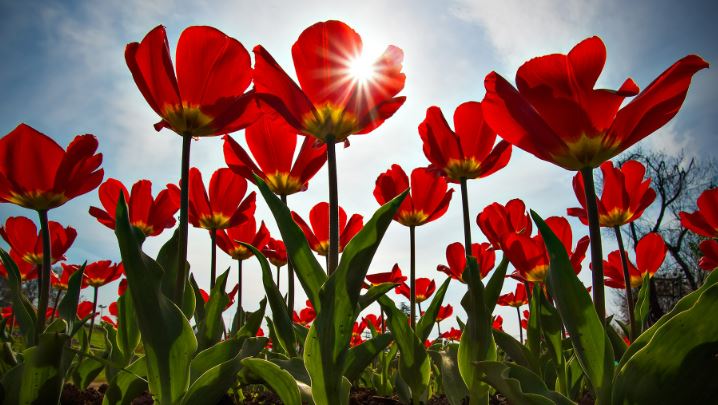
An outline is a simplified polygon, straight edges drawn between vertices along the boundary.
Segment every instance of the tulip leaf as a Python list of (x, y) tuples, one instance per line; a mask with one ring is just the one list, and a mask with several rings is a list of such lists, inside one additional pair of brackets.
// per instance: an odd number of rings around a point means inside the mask
[(350, 381), (356, 381), (364, 370), (369, 366), (377, 355), (382, 352), (389, 346), (393, 339), (392, 335), (384, 333), (367, 340), (359, 345), (351, 348), (347, 353), (344, 364), (344, 376)]
[[(179, 229), (174, 231), (172, 237), (163, 245), (158, 254), (156, 261), (162, 267), (164, 271), (162, 279), (162, 290), (166, 297), (175, 297), (177, 273), (179, 269), (178, 262), (179, 257), (178, 253), (179, 247)], [(190, 319), (194, 312), (195, 300), (194, 294), (189, 285), (185, 285), (183, 298), (180, 306), (186, 318)], [(185, 274), (189, 274), (190, 266), (188, 262), (185, 262)]]
[(614, 369), (614, 357), (612, 347), (601, 320), (596, 312), (591, 299), (585, 287), (575, 273), (563, 244), (541, 218), (533, 210), (531, 214), (544, 240), (549, 255), (550, 263), (548, 278), (549, 289), (553, 293), (557, 309), (569, 334), (577, 357), (588, 378), (599, 403), (610, 403), (610, 387)]
[[(95, 358), (87, 357), (83, 358), (81, 357), (77, 366), (73, 371), (72, 374), (73, 381), (78, 388), (82, 389), (86, 389), (89, 385), (102, 371), (105, 366), (104, 362), (95, 360)], [(110, 359), (112, 352), (112, 346), (105, 328), (101, 328), (100, 330), (103, 334), (105, 350), (100, 354), (96, 354), (92, 357), (97, 357), (106, 361)], [(92, 353), (92, 349), (88, 349), (88, 353)]]
[(514, 362), (529, 369), (535, 373), (540, 375), (540, 364), (538, 358), (524, 345), (519, 342), (512, 336), (500, 330), (494, 329), (493, 331), (493, 336), (496, 343)]
[(310, 249), (304, 233), (294, 221), (288, 208), (269, 188), (261, 178), (255, 175), (255, 182), (272, 213), (276, 221), (287, 250), (288, 256), (294, 266), (294, 270), (308, 298), (312, 303), (315, 309), (319, 312), (320, 306), (318, 295), (321, 287), (327, 279), (326, 274)]
[(262, 280), (267, 298), (272, 312), (273, 324), (277, 339), (273, 341), (275, 345), (279, 344), (284, 351), (291, 357), (296, 357), (296, 346), (292, 320), (286, 304), (282, 295), (274, 281), (272, 272), (265, 256), (257, 249), (249, 244), (242, 243), (243, 246), (250, 250), (260, 263), (262, 274)]
[(338, 402), (342, 404), (347, 402), (349, 389), (337, 370), (343, 370), (344, 366), (343, 361), (349, 346), (354, 322), (357, 317), (358, 301), (365, 277), (375, 253), (396, 212), (408, 192), (404, 192), (378, 209), (364, 226), (345, 247), (336, 271), (329, 277), (321, 288), (318, 297), (320, 306), (314, 305), (317, 315), (311, 327), (304, 346), (304, 362), (313, 382), (312, 389), (315, 402), (319, 405)]
[(529, 319), (528, 317), (526, 332), (527, 330), (526, 343), (527, 347), (536, 358), (540, 358), (541, 354), (541, 348), (540, 344), (541, 340), (540, 314), (541, 300), (540, 298), (543, 291), (538, 283), (534, 283), (529, 302)]
[(611, 326), (610, 319), (612, 317), (608, 317), (606, 321), (607, 326), (606, 329), (607, 336), (608, 336), (612, 346), (614, 354), (614, 360), (619, 361), (625, 353), (627, 346), (622, 337), (618, 333), (615, 328)]
[(216, 278), (215, 284), (211, 291), (210, 296), (204, 307), (204, 318), (198, 324), (198, 331), (197, 336), (198, 350), (203, 350), (217, 343), (221, 338), (224, 331), (224, 323), (222, 318), (222, 314), (229, 302), (229, 297), (225, 290), (229, 269)]
[(504, 363), (492, 361), (483, 361), (477, 363), (476, 367), (482, 375), (482, 379), (488, 383), (507, 398), (509, 402), (513, 404), (538, 405), (569, 405), (575, 403), (562, 395), (548, 389), (542, 379), (536, 374), (527, 368), (513, 363)]
[(190, 362), (197, 348), (197, 341), (190, 325), (182, 310), (173, 303), (162, 291), (163, 269), (159, 264), (141, 251), (139, 242), (129, 222), (127, 207), (124, 200), (124, 195), (120, 195), (116, 213), (116, 226), (115, 231), (118, 241), (128, 283), (128, 289), (136, 309), (135, 314), (140, 331), (146, 361), (150, 391), (157, 396), (160, 403), (178, 403), (189, 386)]
[(369, 287), (368, 291), (364, 294), (359, 297), (359, 308), (358, 312), (362, 311), (377, 300), (381, 296), (382, 296), (393, 289), (396, 285), (392, 283), (384, 283)]
[(428, 352), (435, 364), (439, 367), (443, 390), (448, 400), (451, 405), (462, 405), (468, 396), (468, 391), (459, 373), (457, 361), (457, 355), (458, 345), (450, 345), (444, 350), (439, 351), (431, 350)]
[(295, 380), (300, 391), (301, 397), (303, 403), (311, 404), (314, 402), (313, 399), (311, 387), (311, 380), (307, 371), (301, 358), (295, 358), (285, 359), (270, 359), (271, 362), (278, 365), (282, 369), (290, 373)]
[(429, 306), (416, 325), (415, 332), (421, 342), (426, 340), (433, 329), (441, 304), (442, 304), (451, 279), (447, 277), (443, 284), (437, 290)]
[(414, 402), (419, 401), (426, 391), (430, 381), (431, 373), (431, 363), (423, 343), (415, 333), (410, 328), (407, 316), (397, 308), (392, 300), (385, 296), (378, 300), (387, 316), (386, 321), (389, 328), (394, 338), (399, 350), (399, 374), (402, 380), (407, 384), (411, 391), (411, 397)]
[(147, 371), (144, 357), (140, 357), (126, 368), (127, 372), (123, 371), (117, 373), (109, 382), (107, 390), (105, 392), (102, 405), (130, 405), (134, 399), (143, 392), (147, 390), (148, 386), (147, 381), (139, 376), (146, 376)]
[(692, 307), (677, 314), (653, 331), (651, 340), (624, 363), (616, 374), (613, 387), (613, 404), (675, 403), (698, 404), (713, 403), (718, 396), (718, 387), (715, 383), (715, 377), (718, 373), (718, 322), (706, 318), (707, 314), (718, 314), (718, 285), (714, 285), (707, 289), (695, 291), (689, 295), (698, 295)]
[(12, 293), (12, 303), (13, 313), (23, 335), (27, 346), (32, 346), (35, 342), (36, 317), (34, 308), (22, 291), (21, 284), (21, 277), (16, 264), (11, 257), (5, 250), (0, 248), (0, 257), (8, 275), (7, 279), (9, 287)]
[(290, 405), (301, 405), (302, 401), (300, 391), (297, 383), (290, 373), (282, 369), (277, 365), (263, 359), (255, 358), (242, 359), (242, 365), (249, 369), (253, 373), (259, 377), (279, 396), (283, 404)]
[(555, 388), (557, 391), (565, 395), (568, 391), (568, 382), (566, 378), (566, 361), (563, 354), (562, 331), (562, 324), (560, 316), (556, 309), (546, 297), (544, 293), (540, 291), (539, 295), (541, 299), (540, 312), (540, 317), (541, 331), (547, 346), (552, 361), (556, 368), (557, 378), (557, 384)]
[(640, 289), (634, 310), (634, 319), (638, 327), (638, 330), (642, 330), (650, 311), (650, 282), (651, 284), (650, 276), (647, 272), (643, 278), (642, 284)]
[(131, 294), (126, 293), (117, 298), (117, 335), (116, 339), (118, 348), (124, 358), (124, 363), (127, 364), (132, 358), (140, 340), (140, 335), (135, 314), (135, 309), (132, 301)]
[(240, 338), (244, 337), (248, 338), (251, 337), (255, 337), (258, 330), (264, 317), (266, 309), (267, 299), (263, 298), (260, 302), (258, 310), (253, 312), (249, 312), (246, 317), (245, 322), (235, 336), (235, 337)]
[(467, 321), (462, 333), (457, 356), (457, 360), (460, 374), (469, 391), (471, 398), (480, 403), (486, 403), (488, 399), (488, 393), (489, 387), (481, 381), (480, 374), (474, 365), (477, 361), (496, 360), (496, 347), (492, 333), (492, 315), (486, 306), (485, 291), (480, 275), (477, 262), (474, 257), (468, 256), (463, 278), (468, 287), (468, 291), (462, 299), (461, 303), (467, 314)]
[(83, 265), (71, 275), (68, 280), (67, 289), (61, 301), (58, 305), (57, 312), (58, 316), (66, 321), (68, 325), (68, 330), (74, 330), (75, 321), (77, 318), (77, 308), (79, 301), (81, 286), (85, 268), (84, 262)]
[(497, 302), (502, 290), (509, 263), (508, 259), (505, 254), (487, 283), (484, 295), (486, 308), (489, 313), (493, 313)]

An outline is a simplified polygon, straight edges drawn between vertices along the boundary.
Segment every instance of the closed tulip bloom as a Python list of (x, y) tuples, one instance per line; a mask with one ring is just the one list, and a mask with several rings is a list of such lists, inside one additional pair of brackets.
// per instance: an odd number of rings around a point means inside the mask
[(361, 37), (350, 27), (339, 21), (328, 21), (315, 24), (304, 30), (292, 47), (292, 55), (299, 85), (295, 83), (262, 46), (254, 47), (255, 61), (254, 84), (262, 99), (283, 116), (286, 121), (302, 134), (309, 135), (324, 142), (330, 137), (336, 142), (345, 141), (351, 134), (368, 134), (394, 114), (405, 101), (405, 97), (395, 97), (404, 87), (405, 75), (401, 72), (403, 56), (402, 49), (391, 46), (372, 63), (363, 62)]
[(261, 251), (269, 240), (270, 236), (269, 231), (262, 220), (259, 228), (256, 227), (256, 222), (253, 215), (246, 220), (242, 221), (239, 225), (217, 232), (217, 245), (226, 253), (236, 260), (244, 260), (252, 257), (252, 252), (236, 241), (247, 243)]
[(189, 221), (193, 226), (210, 230), (225, 229), (233, 227), (253, 215), (256, 208), (256, 195), (254, 191), (244, 197), (247, 190), (247, 181), (227, 168), (219, 169), (213, 173), (210, 181), (208, 194), (203, 182), (201, 172), (196, 168), (191, 168), (189, 174)]
[(274, 239), (270, 237), (262, 252), (273, 265), (280, 267), (286, 265), (288, 261), (287, 253), (285, 245), (281, 240)]
[(504, 250), (503, 241), (509, 234), (530, 235), (532, 231), (532, 222), (525, 205), (523, 201), (519, 199), (514, 199), (507, 202), (505, 206), (498, 203), (493, 203), (486, 207), (477, 217), (476, 222), (484, 234), (491, 243), (494, 249)]
[[(316, 138), (297, 136), (297, 130), (287, 124), (281, 117), (264, 114), (260, 119), (246, 129), (245, 137), (249, 150), (249, 154), (231, 137), (225, 135), (224, 150), (225, 160), (230, 169), (250, 181), (254, 182), (253, 174), (259, 175), (276, 195), (290, 195), (307, 189), (309, 180), (320, 170), (326, 161), (326, 145), (317, 145)], [(303, 141), (295, 159), (295, 150), (299, 140)]]
[[(292, 211), (292, 216), (294, 220), (304, 233), (311, 249), (320, 255), (326, 256), (328, 252), (329, 240), (329, 204), (325, 202), (320, 202), (311, 209), (309, 216), (311, 227), (296, 213)], [(347, 222), (347, 213), (339, 206), (339, 252), (343, 251), (344, 248), (355, 235), (360, 231), (363, 226), (363, 217), (358, 214), (354, 214)]]
[[(43, 252), (42, 239), (34, 222), (26, 217), (11, 217), (7, 219), (4, 227), (0, 227), (0, 235), (7, 242), (11, 249), (17, 256), (25, 262), (37, 266), (42, 266)], [(64, 227), (60, 224), (54, 221), (49, 221), (49, 228), (51, 244), (51, 265), (66, 259), (65, 254), (75, 240), (77, 233), (75, 229), (71, 227)]]
[(125, 59), (136, 84), (149, 105), (163, 119), (154, 126), (158, 130), (168, 128), (180, 135), (187, 135), (195, 137), (219, 135), (234, 132), (252, 123), (260, 115), (252, 92), (245, 93), (252, 79), (252, 73), (250, 55), (241, 43), (212, 27), (196, 26), (186, 28), (180, 36), (176, 50), (176, 65), (173, 69), (165, 27), (159, 26), (148, 33), (141, 42), (127, 44), (125, 51)]
[(411, 182), (402, 168), (395, 164), (389, 170), (383, 173), (377, 178), (374, 191), (374, 195), (378, 203), (383, 205), (406, 190), (411, 186), (410, 194), (404, 199), (393, 219), (405, 226), (419, 226), (436, 220), (446, 213), (454, 190), (450, 190), (445, 179), (436, 175), (426, 168), (418, 168), (413, 170), (411, 174)]
[[(628, 268), (630, 280), (630, 284), (632, 288), (639, 288), (642, 284), (644, 275), (648, 274), (651, 278), (654, 275), (664, 261), (667, 250), (667, 246), (660, 235), (656, 233), (647, 233), (636, 245), (635, 253), (636, 257), (635, 265), (628, 259)], [(624, 277), (620, 253), (618, 250), (608, 254), (608, 260), (604, 260), (605, 276), (605, 285), (610, 287), (624, 289), (626, 284)]]
[(522, 306), (528, 304), (527, 292), (524, 284), (519, 282), (516, 286), (515, 292), (510, 292), (499, 297), (497, 304), (503, 306), (508, 306), (517, 308)]
[[(436, 289), (436, 285), (434, 280), (427, 278), (418, 278), (414, 281), (416, 282), (415, 289), (416, 302), (420, 303), (426, 300), (432, 296)], [(395, 293), (400, 294), (404, 296), (408, 299), (410, 299), (410, 287), (404, 283), (396, 287)]]
[(699, 235), (710, 238), (718, 238), (718, 188), (704, 190), (697, 200), (698, 209), (694, 213), (680, 212), (680, 218), (683, 226)]
[[(505, 247), (504, 252), (511, 263), (518, 271), (513, 275), (522, 280), (533, 282), (543, 282), (548, 275), (549, 257), (542, 235), (538, 234), (532, 237), (522, 234), (509, 234), (503, 243)], [(569, 256), (574, 271), (578, 274), (587, 249), (589, 244), (589, 239), (586, 235), (577, 242), (575, 249), (573, 249), (571, 228), (567, 220), (561, 217), (551, 217), (546, 219), (546, 223), (561, 241)]]
[(102, 181), (105, 172), (99, 168), (102, 162), (102, 154), (95, 154), (99, 143), (94, 135), (77, 135), (65, 150), (49, 137), (25, 124), (21, 124), (0, 140), (0, 202), (7, 202), (38, 211), (42, 211), (58, 207), (73, 198), (95, 189)]
[[(606, 61), (606, 47), (599, 37), (591, 37), (577, 44), (567, 55), (555, 54), (534, 58), (523, 64), (516, 73), (516, 88), (496, 72), (491, 72), (485, 79), (486, 95), (482, 103), (484, 115), (490, 126), (509, 142), (544, 160), (569, 170), (579, 170), (596, 167), (617, 155), (663, 126), (677, 114), (685, 98), (693, 75), (698, 71), (708, 67), (708, 63), (696, 55), (686, 56), (672, 65), (639, 94), (639, 88), (631, 79), (627, 79), (618, 90), (593, 89)], [(638, 95), (634, 99), (621, 108), (625, 98)]]
[[(609, 161), (604, 163), (600, 167), (603, 174), (603, 184), (601, 197), (597, 199), (599, 222), (601, 227), (613, 227), (625, 225), (638, 219), (644, 211), (656, 199), (656, 192), (650, 187), (651, 179), (644, 179), (645, 167), (639, 162), (631, 160), (626, 162), (619, 168), (614, 168), (613, 163)], [(583, 175), (579, 171), (573, 179), (573, 187), (581, 208), (571, 208), (567, 210), (568, 215), (578, 217), (584, 225), (588, 225), (586, 206), (586, 199), (583, 181)]]
[[(456, 242), (447, 246), (446, 251), (446, 257), (448, 265), (438, 265), (437, 270), (445, 273), (454, 279), (464, 282), (463, 275), (466, 265), (466, 253), (463, 244)], [(470, 255), (477, 259), (481, 278), (485, 277), (493, 268), (495, 264), (495, 252), (491, 248), (490, 243), (472, 243), (472, 250)]]
[(424, 154), (431, 163), (430, 168), (440, 172), (453, 182), (457, 182), (462, 178), (470, 179), (486, 177), (505, 167), (508, 163), (511, 155), (511, 144), (505, 141), (501, 141), (494, 146), (497, 137), (496, 133), (485, 123), (481, 103), (477, 102), (465, 102), (458, 107), (454, 114), (454, 132), (449, 126), (440, 109), (434, 106), (428, 108), (425, 120), (419, 125), (419, 131), (423, 144)]
[(407, 277), (403, 275), (401, 270), (398, 264), (394, 264), (390, 272), (379, 273), (368, 275), (366, 276), (366, 280), (372, 285), (376, 285), (386, 283), (400, 284), (406, 281)]
[(176, 222), (174, 216), (179, 208), (179, 190), (175, 187), (171, 186), (159, 192), (154, 199), (151, 192), (152, 184), (149, 180), (140, 180), (134, 184), (130, 194), (120, 181), (110, 178), (99, 187), (99, 197), (104, 210), (97, 207), (90, 207), (89, 213), (101, 223), (111, 229), (115, 229), (115, 218), (116, 208), (120, 195), (123, 195), (128, 207), (130, 224), (142, 231), (145, 236), (157, 236), (165, 229), (172, 228)]

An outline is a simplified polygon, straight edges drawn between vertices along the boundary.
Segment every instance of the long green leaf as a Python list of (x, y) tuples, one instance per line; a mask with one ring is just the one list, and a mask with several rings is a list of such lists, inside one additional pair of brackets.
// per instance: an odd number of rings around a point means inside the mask
[(85, 262), (83, 265), (68, 278), (68, 287), (63, 298), (58, 306), (58, 316), (66, 321), (68, 325), (68, 329), (73, 332), (77, 315), (77, 309), (85, 267)]
[(296, 349), (295, 338), (291, 316), (283, 297), (273, 279), (273, 275), (270, 269), (269, 263), (264, 255), (254, 247), (249, 244), (243, 243), (241, 244), (250, 250), (260, 263), (262, 274), (262, 280), (269, 304), (272, 311), (273, 324), (277, 339), (275, 340), (275, 344), (279, 344), (284, 351), (291, 357), (297, 356)]
[(204, 306), (204, 318), (198, 325), (197, 341), (198, 345), (198, 350), (203, 350), (217, 343), (221, 338), (224, 331), (224, 323), (222, 318), (222, 314), (229, 302), (229, 297), (225, 290), (229, 269), (228, 269), (216, 279), (214, 287), (211, 291), (210, 296), (207, 302)]
[(25, 339), (26, 345), (30, 346), (34, 345), (36, 317), (34, 308), (22, 291), (21, 286), (21, 279), (19, 271), (15, 263), (7, 252), (0, 248), (0, 258), (8, 274), (7, 280), (12, 294), (13, 305), (12, 303), (13, 313), (15, 318)]
[(511, 359), (514, 362), (529, 369), (537, 374), (541, 374), (539, 361), (526, 346), (522, 344), (510, 335), (500, 330), (494, 329), (493, 334), (494, 339), (497, 344)]
[(486, 307), (488, 312), (493, 313), (502, 289), (508, 268), (509, 261), (505, 254), (487, 283), (484, 294)]
[[(156, 260), (164, 270), (162, 281), (162, 290), (166, 297), (175, 297), (177, 271), (179, 270), (178, 261), (179, 257), (178, 253), (179, 245), (179, 229), (174, 231), (173, 235), (162, 247), (159, 252)], [(184, 294), (182, 302), (180, 306), (186, 318), (190, 319), (194, 312), (196, 301), (192, 290), (187, 284), (184, 290)], [(185, 263), (186, 274), (189, 274), (190, 266), (188, 262)]]
[(102, 402), (103, 405), (130, 405), (134, 399), (143, 392), (147, 390), (148, 386), (147, 381), (138, 376), (146, 376), (147, 372), (146, 365), (144, 357), (140, 357), (127, 367), (128, 372), (119, 372), (110, 380)]
[(436, 322), (436, 318), (441, 305), (442, 304), (451, 279), (447, 277), (447, 278), (437, 290), (429, 306), (422, 317), (420, 319), (416, 326), (415, 333), (422, 342), (426, 340), (431, 332)]
[(124, 358), (124, 363), (128, 364), (131, 360), (138, 345), (140, 340), (140, 335), (135, 314), (135, 309), (132, 300), (131, 294), (125, 294), (117, 298), (117, 308), (118, 312), (117, 319), (117, 345), (119, 350)]
[(634, 318), (637, 325), (639, 331), (642, 330), (646, 320), (650, 311), (650, 275), (647, 273), (643, 278), (642, 284), (639, 292), (635, 308), (634, 309)]
[(327, 276), (311, 250), (302, 231), (292, 218), (288, 208), (268, 187), (262, 179), (255, 175), (254, 181), (277, 222), (282, 238), (286, 246), (288, 256), (293, 264), (297, 277), (302, 285), (305, 292), (316, 310), (320, 311), (319, 290), (326, 280)]
[(525, 367), (510, 363), (503, 363), (491, 361), (483, 361), (478, 363), (476, 367), (482, 374), (483, 379), (508, 399), (510, 403), (514, 404), (529, 405), (570, 405), (574, 403), (567, 398), (556, 392), (549, 390), (539, 376), (534, 373)]
[(538, 294), (541, 298), (540, 315), (541, 331), (546, 343), (550, 355), (556, 368), (557, 382), (555, 390), (565, 395), (568, 393), (568, 382), (566, 376), (566, 361), (563, 354), (562, 333), (562, 324), (560, 316), (555, 308), (542, 292)]
[(189, 386), (189, 376), (190, 362), (197, 348), (197, 342), (189, 322), (183, 313), (162, 291), (162, 282), (164, 271), (160, 265), (141, 251), (139, 243), (130, 225), (124, 197), (120, 195), (116, 215), (116, 233), (132, 299), (136, 309), (136, 316), (142, 339), (148, 373), (148, 380), (151, 392), (158, 397), (159, 402), (173, 404), (179, 402)]
[(244, 324), (236, 334), (235, 337), (239, 338), (246, 337), (255, 337), (263, 319), (265, 314), (266, 309), (267, 299), (263, 298), (260, 302), (258, 310), (253, 312), (249, 312), (246, 316), (246, 319)]
[(438, 351), (430, 350), (429, 354), (434, 362), (439, 367), (442, 386), (445, 394), (451, 405), (463, 405), (464, 401), (468, 396), (468, 391), (459, 373), (457, 361), (457, 355), (458, 345), (450, 345), (444, 350)]
[(298, 388), (297, 383), (290, 373), (282, 369), (278, 366), (264, 359), (252, 358), (243, 359), (241, 364), (249, 369), (263, 380), (280, 398), (285, 405), (301, 405), (302, 403), (299, 387)]
[(303, 403), (312, 404), (314, 403), (311, 389), (311, 380), (307, 371), (301, 358), (292, 358), (288, 359), (268, 359), (273, 363), (278, 365), (282, 369), (290, 373), (295, 380), (300, 391), (302, 400)]
[(616, 375), (613, 387), (613, 404), (703, 404), (714, 403), (718, 397), (718, 386), (715, 379), (718, 373), (718, 322), (709, 318), (718, 312), (718, 285), (714, 285), (708, 289), (691, 293), (699, 296), (692, 307), (673, 317), (654, 332), (651, 340), (622, 366)]
[(532, 210), (531, 214), (544, 240), (549, 254), (550, 264), (548, 279), (550, 290), (554, 296), (555, 302), (564, 324), (570, 336), (576, 355), (590, 382), (599, 403), (610, 403), (611, 390), (611, 380), (613, 376), (614, 364), (614, 357), (611, 345), (603, 324), (595, 310), (590, 297), (584, 286), (575, 273), (562, 243), (540, 217)]
[(312, 389), (315, 401), (318, 405), (348, 401), (348, 397), (344, 398), (342, 392), (349, 393), (337, 370), (342, 370), (344, 357), (348, 349), (352, 333), (353, 324), (356, 320), (359, 297), (365, 277), (375, 253), (400, 204), (406, 196), (405, 192), (378, 209), (372, 217), (346, 246), (336, 270), (321, 288), (319, 294), (319, 307), (315, 306), (317, 316), (310, 329), (304, 348), (305, 365), (312, 379)]
[(235, 356), (212, 367), (198, 377), (190, 386), (183, 398), (181, 404), (186, 405), (198, 404), (202, 403), (213, 404), (217, 404), (235, 382), (237, 373), (243, 368), (241, 362), (243, 358), (241, 353), (237, 353)]
[(379, 353), (383, 352), (393, 340), (392, 334), (381, 334), (366, 341), (361, 344), (350, 349), (347, 353), (344, 364), (344, 376), (350, 381), (354, 381), (358, 379), (361, 374)]
[(385, 294), (395, 288), (396, 284), (390, 283), (384, 283), (369, 287), (368, 291), (364, 294), (360, 296), (359, 301), (359, 308), (358, 312), (361, 312), (374, 302), (381, 296)]

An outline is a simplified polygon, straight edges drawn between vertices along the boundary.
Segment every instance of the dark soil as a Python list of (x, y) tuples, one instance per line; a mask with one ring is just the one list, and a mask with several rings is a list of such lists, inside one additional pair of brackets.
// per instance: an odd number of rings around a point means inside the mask
[(375, 390), (373, 389), (361, 387), (352, 387), (350, 395), (350, 405), (388, 405), (401, 404), (396, 397), (390, 398), (378, 396)]
[(84, 391), (71, 384), (65, 384), (61, 395), (60, 402), (61, 405), (101, 405), (105, 392), (107, 388), (107, 384), (103, 384), (96, 388), (90, 387)]

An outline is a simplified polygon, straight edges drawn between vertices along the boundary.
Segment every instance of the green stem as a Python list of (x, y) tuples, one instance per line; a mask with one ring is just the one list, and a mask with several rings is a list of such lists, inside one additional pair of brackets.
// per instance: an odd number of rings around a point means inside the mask
[(242, 266), (243, 260), (237, 260), (238, 264), (238, 281), (237, 304), (237, 311), (240, 311), (239, 324), (240, 327), (244, 324), (244, 314), (242, 306)]
[(50, 322), (54, 321), (55, 318), (57, 313), (57, 306), (59, 302), (60, 297), (62, 292), (62, 290), (58, 288), (57, 291), (57, 293), (54, 300), (53, 311)]
[(633, 294), (630, 280), (630, 276), (628, 266), (628, 259), (627, 259), (623, 241), (619, 226), (615, 226), (614, 229), (619, 249), (623, 269), (623, 273), (625, 285), (625, 290), (627, 305), (629, 324), (629, 341), (632, 343), (637, 336), (637, 326), (634, 317), (634, 307)]
[(409, 226), (410, 232), (410, 322), (412, 330), (416, 329), (415, 328), (416, 303), (415, 288), (415, 226)]
[(38, 303), (38, 310), (37, 323), (35, 339), (35, 343), (38, 344), (40, 334), (44, 331), (46, 322), (46, 314), (49, 300), (50, 284), (51, 258), (51, 246), (48, 222), (47, 209), (38, 211), (40, 219), (43, 249), (42, 266), (39, 279), (40, 293)]
[(586, 201), (586, 207), (589, 226), (591, 253), (592, 281), (592, 288), (594, 305), (597, 313), (602, 322), (605, 320), (605, 304), (604, 279), (601, 237), (595, 188), (592, 168), (581, 169), (581, 173), (584, 181), (584, 189)]
[[(288, 283), (287, 302), (288, 310), (290, 315), (294, 313), (295, 280), (294, 267), (289, 254), (287, 259), (288, 279)], [(286, 195), (280, 195), (281, 201), (288, 207)]]
[(187, 280), (186, 267), (188, 236), (188, 219), (189, 197), (188, 198), (189, 184), (190, 148), (192, 138), (189, 133), (182, 134), (182, 146), (181, 170), (180, 197), (179, 232), (178, 264), (174, 301), (179, 306), (181, 305), (186, 281)]
[(472, 243), (470, 223), (470, 215), (468, 197), (468, 193), (467, 180), (464, 176), (460, 180), (463, 214), (463, 223), (464, 231), (465, 247), (466, 255), (470, 256), (472, 252)]
[(328, 257), (327, 274), (331, 275), (335, 270), (338, 264), (339, 244), (339, 224), (338, 226), (339, 216), (338, 191), (335, 143), (333, 136), (327, 136), (326, 141), (328, 172), (329, 188), (329, 248)]
[(441, 333), (440, 322), (437, 322), (438, 333), (439, 335), (440, 336), (442, 332)]
[(280, 282), (281, 266), (276, 266), (277, 276), (276, 275), (276, 280), (277, 288), (280, 289)]
[(94, 290), (93, 297), (93, 307), (91, 315), (90, 323), (90, 327), (87, 340), (87, 347), (91, 349), (91, 338), (93, 333), (97, 309), (98, 293), (99, 287), (93, 286)]
[(385, 317), (383, 309), (383, 307), (380, 307), (381, 326), (381, 332), (384, 333), (385, 333)]
[(214, 287), (216, 279), (216, 247), (217, 249), (216, 239), (217, 229), (210, 229), (211, 249), (211, 266), (210, 273), (211, 271), (210, 282), (210, 292)]
[(523, 336), (523, 329), (521, 325), (521, 320), (520, 307), (515, 307), (516, 309), (517, 316), (519, 329), (520, 335), (520, 341), (522, 345), (524, 343)]

